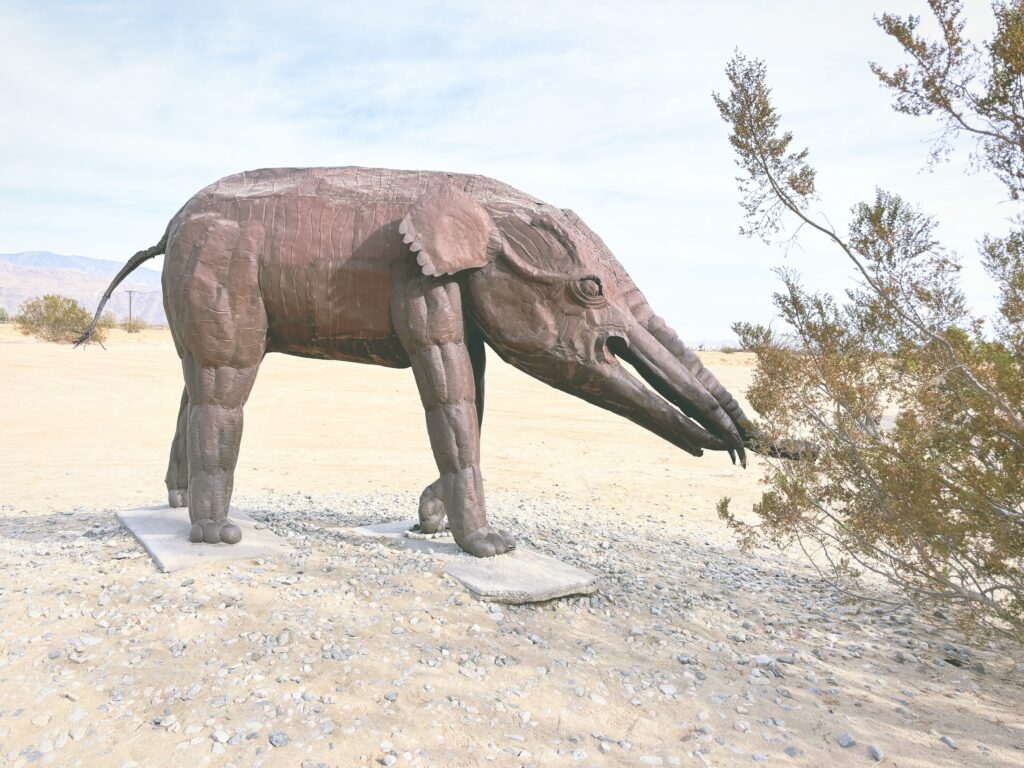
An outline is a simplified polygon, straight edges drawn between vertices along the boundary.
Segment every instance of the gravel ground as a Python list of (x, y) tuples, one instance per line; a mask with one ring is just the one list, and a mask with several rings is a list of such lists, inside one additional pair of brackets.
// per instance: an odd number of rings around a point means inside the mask
[(352, 537), (347, 527), (414, 516), (416, 495), (315, 496), (270, 494), (236, 499), (237, 506), (290, 541), (296, 552), (289, 558), (208, 566), (162, 575), (106, 509), (40, 516), (0, 506), (0, 607), (0, 765), (140, 765), (329, 766), (774, 765), (1019, 766), (1024, 763), (1024, 661), (1020, 648), (999, 642), (967, 641), (905, 608), (880, 607), (846, 597), (805, 567), (775, 553), (748, 555), (705, 539), (683, 521), (671, 526), (640, 514), (628, 522), (557, 496), (538, 500), (491, 495), (491, 520), (518, 533), (521, 543), (601, 575), (599, 594), (528, 607), (477, 602), (441, 572), (441, 557)]

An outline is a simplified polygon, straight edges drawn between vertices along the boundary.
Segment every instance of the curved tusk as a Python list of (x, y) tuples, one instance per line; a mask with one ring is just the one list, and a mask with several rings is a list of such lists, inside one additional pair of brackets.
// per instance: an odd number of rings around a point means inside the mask
[(736, 451), (743, 467), (746, 463), (743, 439), (731, 417), (721, 406), (714, 394), (656, 339), (645, 329), (638, 325), (629, 331), (629, 352), (640, 362), (642, 375), (645, 368), (651, 375), (649, 383), (688, 416), (694, 419)]

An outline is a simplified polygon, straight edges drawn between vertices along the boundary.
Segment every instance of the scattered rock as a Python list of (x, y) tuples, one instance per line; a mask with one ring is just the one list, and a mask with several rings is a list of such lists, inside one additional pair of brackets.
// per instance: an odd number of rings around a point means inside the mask
[(268, 738), (270, 744), (274, 747), (282, 747), (288, 745), (290, 741), (288, 734), (283, 731), (278, 730), (270, 733)]
[[(327, 751), (368, 735), (381, 747), (342, 760), (365, 765), (445, 764), (444, 748), (400, 732), (400, 710), (409, 708), (429, 722), (471, 725), (480, 740), (473, 758), (483, 764), (547, 765), (556, 753), (565, 764), (720, 765), (812, 759), (791, 741), (807, 738), (809, 724), (827, 734), (840, 710), (850, 731), (870, 733), (856, 706), (861, 692), (846, 682), (854, 671), (875, 694), (891, 697), (895, 732), (917, 729), (923, 716), (912, 693), (920, 688), (953, 698), (976, 691), (986, 667), (985, 685), (1014, 704), (1016, 648), (993, 645), (966, 646), (908, 609), (878, 613), (868, 604), (852, 604), (825, 581), (776, 555), (744, 555), (701, 539), (667, 540), (662, 523), (584, 517), (602, 530), (580, 537), (578, 512), (555, 500), (521, 510), (522, 501), (494, 501), (493, 515), (538, 550), (601, 575), (600, 594), (526, 607), (474, 601), (440, 574), (444, 561), (434, 554), (348, 540), (342, 532), (349, 526), (414, 510), (416, 498), (375, 495), (317, 500), (276, 494), (260, 498), (253, 514), (297, 549), (293, 561), (242, 563), (205, 572), (198, 581), (154, 573), (145, 560), (111, 557), (131, 545), (115, 527), (69, 538), (76, 546), (41, 560), (20, 530), (0, 555), (5, 574), (0, 597), (12, 606), (0, 643), (0, 665), (7, 680), (33, 680), (32, 701), (1, 702), (0, 744), (30, 725), (39, 732), (31, 744), (5, 747), (0, 762), (73, 764), (80, 752), (138, 721), (142, 738), (165, 745), (182, 764), (221, 764), (230, 757), (237, 766), (263, 763), (272, 749), (292, 745), (293, 764), (318, 768)], [(557, 745), (550, 744), (558, 713), (538, 692), (564, 690), (604, 733), (575, 734), (563, 719)], [(687, 723), (689, 738), (676, 755), (649, 733), (625, 727), (637, 717)], [(953, 750), (957, 743), (939, 733), (971, 726), (971, 713), (954, 722), (932, 708), (935, 736)], [(866, 754), (876, 763), (886, 759), (880, 747), (868, 745)], [(847, 750), (856, 740), (845, 732), (835, 742)], [(11, 587), (32, 580), (30, 596)], [(171, 678), (162, 671), (169, 662), (179, 671)], [(443, 684), (454, 673), (463, 686)]]

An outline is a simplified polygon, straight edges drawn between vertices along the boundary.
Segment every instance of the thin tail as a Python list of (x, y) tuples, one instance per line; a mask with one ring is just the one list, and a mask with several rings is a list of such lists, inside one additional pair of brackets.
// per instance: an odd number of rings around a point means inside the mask
[(113, 279), (103, 295), (96, 310), (94, 317), (90, 325), (80, 337), (74, 343), (75, 347), (88, 343), (94, 334), (104, 307), (115, 289), (126, 277), (145, 261), (165, 252), (168, 236), (166, 231), (158, 244), (147, 249), (138, 252), (133, 256), (129, 260)]

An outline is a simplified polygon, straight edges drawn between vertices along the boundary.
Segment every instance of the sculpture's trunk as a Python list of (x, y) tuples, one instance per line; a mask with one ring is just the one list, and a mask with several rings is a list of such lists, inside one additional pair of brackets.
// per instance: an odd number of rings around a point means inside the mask
[(627, 360), (658, 393), (711, 433), (725, 440), (741, 452), (742, 438), (729, 414), (719, 407), (716, 396), (676, 357), (649, 331), (639, 325), (628, 333), (628, 347), (619, 350), (613, 340), (609, 340), (610, 348), (617, 357)]
[(672, 328), (660, 317), (655, 314), (639, 290), (633, 288), (631, 308), (637, 321), (689, 371), (716, 399), (721, 407), (729, 416), (745, 441), (749, 438), (754, 427), (733, 396), (709, 370), (704, 367), (698, 355), (687, 347)]
[(735, 447), (721, 438), (712, 434), (684, 415), (667, 400), (656, 395), (638, 380), (619, 367), (614, 367), (609, 374), (594, 378), (584, 386), (570, 390), (576, 395), (601, 407), (622, 415), (687, 452), (699, 456), (706, 447), (715, 450), (729, 450)]

